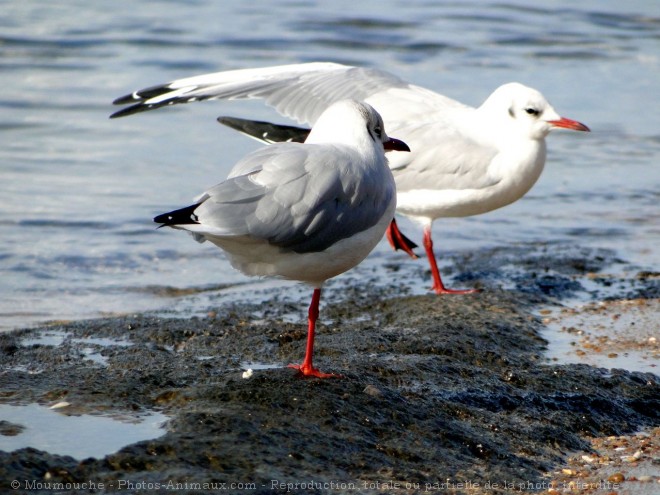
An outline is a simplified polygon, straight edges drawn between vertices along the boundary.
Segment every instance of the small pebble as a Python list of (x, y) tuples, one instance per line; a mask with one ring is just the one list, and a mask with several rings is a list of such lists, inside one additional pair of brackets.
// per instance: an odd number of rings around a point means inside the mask
[(50, 409), (57, 409), (67, 407), (71, 404), (65, 401), (62, 401), (50, 406)]
[(637, 450), (632, 456), (628, 456), (622, 457), (622, 461), (625, 462), (634, 462), (638, 460), (642, 457), (642, 453), (641, 450)]
[(653, 477), (648, 475), (643, 475), (638, 477), (638, 481), (643, 482), (649, 482), (653, 480)]
[(244, 379), (248, 379), (253, 375), (253, 371), (252, 369), (248, 369), (242, 373), (242, 378)]
[(624, 481), (625, 479), (624, 475), (621, 473), (614, 473), (608, 477), (608, 481), (614, 483), (619, 483)]
[(363, 392), (369, 395), (374, 397), (378, 397), (382, 396), (382, 391), (380, 390), (376, 387), (370, 384), (364, 388)]

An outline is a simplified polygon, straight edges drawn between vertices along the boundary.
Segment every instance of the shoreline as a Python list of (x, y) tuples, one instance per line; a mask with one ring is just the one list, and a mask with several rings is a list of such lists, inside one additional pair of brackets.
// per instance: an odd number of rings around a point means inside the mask
[[(386, 493), (507, 493), (517, 486), (550, 482), (548, 476), (569, 463), (572, 453), (593, 450), (591, 438), (629, 436), (659, 426), (660, 380), (657, 374), (598, 368), (582, 364), (556, 364), (543, 357), (547, 344), (541, 333), (543, 315), (536, 314), (540, 307), (561, 307), (561, 297), (578, 290), (574, 282), (606, 267), (611, 260), (575, 262), (579, 255), (591, 259), (592, 253), (580, 251), (544, 258), (547, 268), (518, 279), (519, 270), (538, 262), (538, 252), (517, 259), (515, 251), (499, 258), (488, 252), (469, 262), (485, 270), (474, 276), (487, 281), (502, 277), (518, 286), (512, 289), (491, 288), (477, 295), (455, 298), (430, 295), (400, 295), (399, 282), (380, 288), (358, 280), (343, 291), (328, 291), (316, 344), (319, 368), (344, 374), (340, 380), (299, 379), (291, 369), (276, 367), (301, 360), (306, 333), (304, 322), (288, 322), (291, 308), (276, 298), (261, 304), (235, 303), (200, 318), (170, 318), (145, 315), (89, 320), (0, 334), (1, 404), (68, 404), (56, 410), (60, 414), (134, 416), (154, 411), (169, 417), (162, 436), (133, 443), (103, 457), (80, 459), (29, 449), (0, 453), (0, 479), (71, 483), (89, 480), (116, 491), (120, 480), (136, 483), (255, 483), (252, 493), (296, 493), (288, 484), (311, 480), (322, 484), (310, 493), (352, 493), (350, 489), (323, 488), (323, 483), (356, 483), (361, 492)], [(621, 291), (621, 296), (656, 299), (658, 278), (648, 277)], [(37, 340), (40, 335), (53, 332), (59, 345)], [(243, 378), (245, 363), (252, 363), (253, 375)], [(469, 486), (441, 487), (447, 481), (473, 484)], [(514, 261), (519, 264), (510, 273), (502, 271)], [(271, 487), (272, 479), (285, 485)]]

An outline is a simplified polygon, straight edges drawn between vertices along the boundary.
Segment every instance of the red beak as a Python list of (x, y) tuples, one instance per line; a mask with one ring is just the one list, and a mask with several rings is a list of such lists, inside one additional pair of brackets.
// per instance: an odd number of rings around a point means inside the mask
[(573, 130), (580, 131), (590, 132), (590, 129), (585, 125), (579, 122), (563, 117), (558, 120), (548, 121), (548, 123), (555, 127), (564, 128)]
[(389, 140), (383, 143), (385, 151), (402, 151), (409, 152), (411, 151), (407, 144), (400, 140), (393, 138), (389, 138)]

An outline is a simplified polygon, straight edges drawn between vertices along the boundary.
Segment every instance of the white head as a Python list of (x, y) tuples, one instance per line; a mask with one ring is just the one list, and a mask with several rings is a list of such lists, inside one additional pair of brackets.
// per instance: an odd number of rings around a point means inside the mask
[(378, 112), (371, 106), (365, 103), (350, 99), (345, 99), (330, 105), (318, 118), (304, 143), (311, 144), (325, 143), (330, 144), (344, 144), (354, 147), (370, 149), (375, 145), (382, 146), (386, 150), (411, 151), (402, 141), (387, 137), (382, 118)]
[(510, 133), (512, 128), (518, 133), (523, 134), (530, 139), (543, 139), (553, 128), (565, 128), (580, 131), (589, 131), (588, 127), (576, 121), (561, 117), (540, 92), (519, 83), (508, 83), (497, 88), (479, 108), (479, 112), (484, 112), (498, 124), (502, 125)]

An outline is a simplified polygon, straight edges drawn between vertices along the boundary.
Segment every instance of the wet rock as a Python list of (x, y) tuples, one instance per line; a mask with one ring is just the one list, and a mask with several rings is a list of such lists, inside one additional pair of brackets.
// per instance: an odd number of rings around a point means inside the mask
[(0, 435), (9, 436), (14, 436), (18, 435), (24, 431), (25, 427), (22, 425), (3, 420), (0, 420)]
[[(48, 328), (66, 335), (61, 346), (23, 346), (21, 340), (39, 335), (44, 329), (25, 330), (0, 336), (0, 362), (0, 398), (11, 403), (66, 401), (83, 405), (82, 413), (161, 410), (171, 418), (162, 437), (129, 445), (102, 459), (77, 460), (30, 449), (0, 453), (0, 480), (27, 479), (83, 480), (112, 483), (121, 478), (145, 483), (224, 482), (256, 482), (254, 493), (286, 492), (272, 484), (307, 480), (375, 485), (393, 482), (439, 485), (449, 479), (501, 485), (485, 492), (511, 492), (502, 484), (538, 482), (571, 452), (589, 450), (588, 438), (620, 435), (658, 424), (660, 409), (659, 378), (653, 374), (599, 369), (584, 365), (547, 365), (542, 357), (545, 342), (538, 334), (539, 321), (531, 316), (530, 309), (546, 297), (545, 276), (525, 279), (526, 289), (506, 291), (493, 288), (471, 297), (401, 296), (397, 290), (375, 289), (368, 284), (349, 288), (357, 297), (349, 304), (330, 295), (325, 304), (316, 342), (316, 365), (324, 371), (342, 373), (344, 379), (302, 379), (285, 365), (303, 359), (306, 323), (285, 323), (280, 316), (292, 308), (267, 307), (267, 320), (255, 321), (256, 305), (237, 305), (215, 310), (214, 318), (160, 318), (147, 315), (77, 322)], [(544, 260), (547, 276), (560, 281), (581, 270), (594, 270), (607, 262), (590, 258), (590, 262), (562, 264), (558, 261)], [(103, 348), (104, 366), (86, 359), (78, 337), (90, 336), (131, 342)], [(242, 362), (280, 365), (275, 369), (254, 369), (249, 379), (243, 378)], [(561, 294), (574, 289), (564, 282), (554, 285)], [(327, 493), (314, 487), (298, 493)], [(493, 261), (493, 273), (506, 263)], [(553, 267), (564, 270), (555, 277)]]

